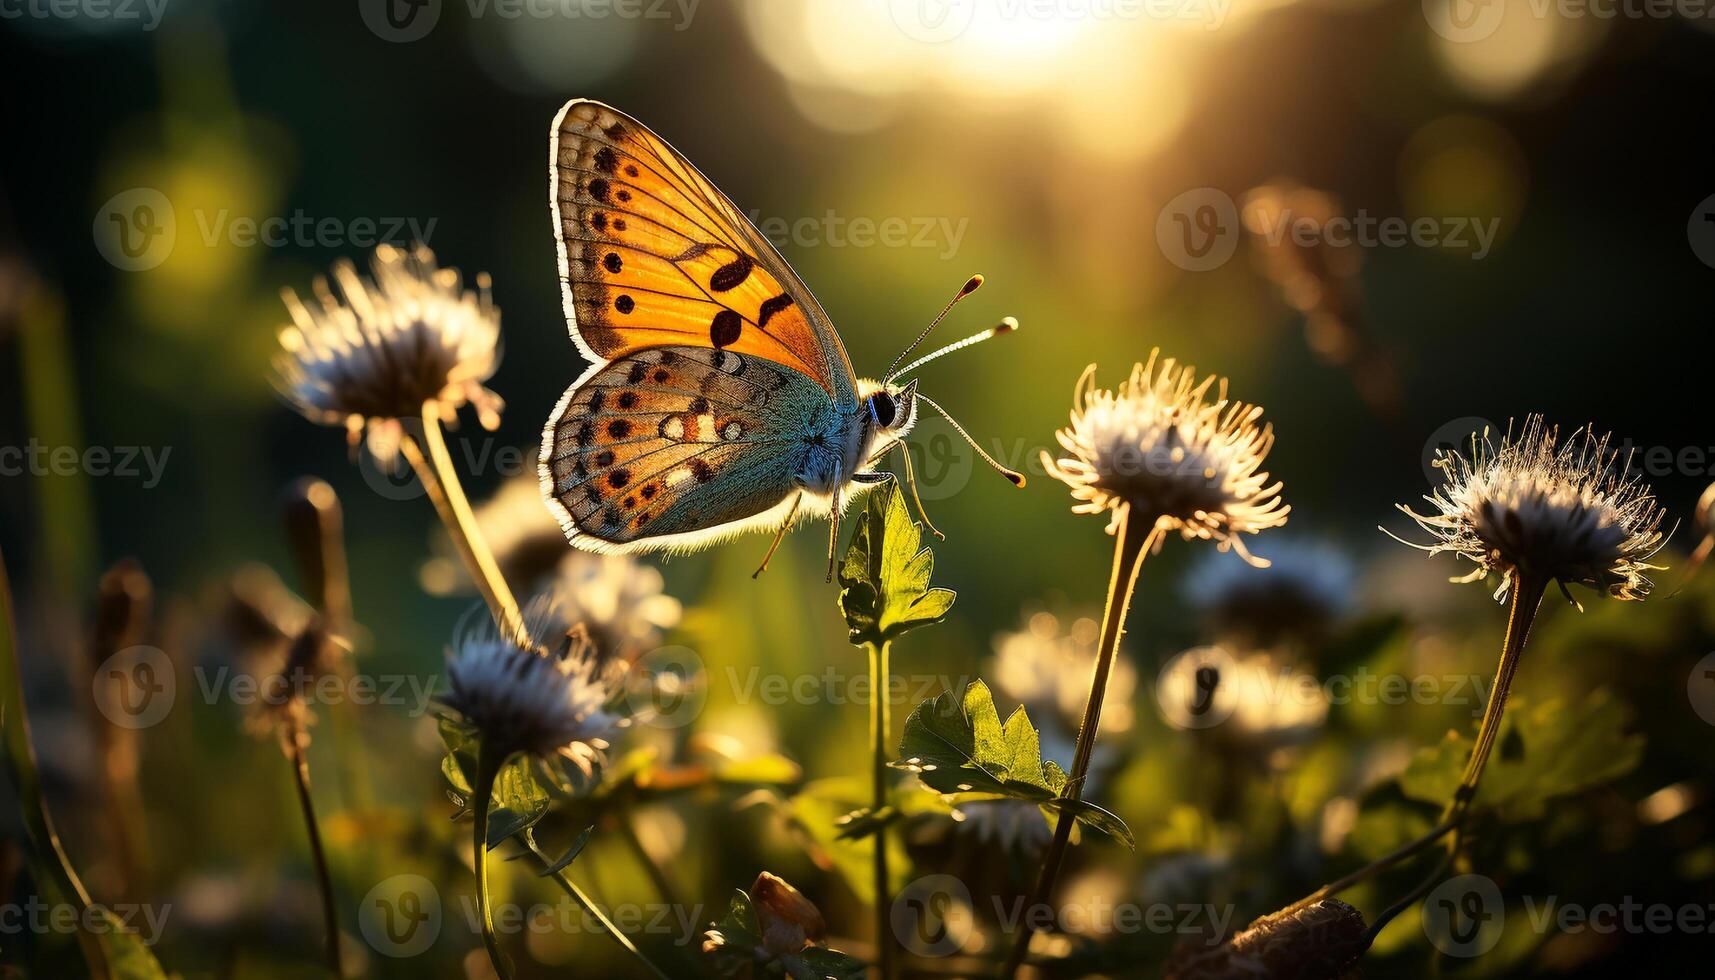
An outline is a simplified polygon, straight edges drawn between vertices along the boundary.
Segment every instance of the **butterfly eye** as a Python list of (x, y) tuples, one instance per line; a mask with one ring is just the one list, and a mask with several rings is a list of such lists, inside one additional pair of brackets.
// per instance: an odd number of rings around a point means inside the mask
[(869, 398), (869, 407), (872, 417), (877, 425), (882, 428), (889, 428), (896, 419), (897, 411), (895, 403), (892, 397), (884, 393), (877, 393)]

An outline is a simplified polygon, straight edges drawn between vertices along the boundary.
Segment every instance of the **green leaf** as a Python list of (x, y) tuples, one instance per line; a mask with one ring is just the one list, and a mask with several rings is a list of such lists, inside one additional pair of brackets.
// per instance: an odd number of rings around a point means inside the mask
[[(843, 776), (812, 781), (788, 800), (787, 807), (794, 826), (807, 838), (807, 845), (824, 867), (829, 861), (859, 900), (867, 904), (875, 901), (872, 863), (874, 838), (854, 839), (842, 835), (839, 820), (870, 801), (872, 788), (867, 777)], [(891, 876), (890, 891), (895, 894), (908, 883), (912, 866), (900, 835), (886, 835)]]
[[(551, 803), (548, 789), (535, 773), (528, 756), (520, 754), (514, 756), (502, 766), (496, 778), (490, 802), (487, 845), (491, 850), (513, 835), (534, 825), (547, 815)], [(473, 792), (472, 784), (477, 768), (480, 739), (473, 729), (453, 719), (443, 717), (440, 721), (440, 733), (448, 750), (441, 767), (458, 803), (467, 808), (471, 807)]]
[(889, 788), (889, 803), (878, 810), (867, 806), (852, 811), (835, 820), (839, 839), (860, 839), (871, 835), (899, 820), (926, 814), (950, 814), (954, 810), (947, 797), (918, 784), (907, 783)]
[[(1603, 688), (1591, 693), (1582, 706), (1571, 707), (1556, 699), (1529, 706), (1515, 701), (1503, 719), (1496, 743), (1488, 761), (1473, 805), (1493, 810), (1509, 821), (1540, 819), (1549, 800), (1606, 783), (1632, 770), (1641, 760), (1644, 738), (1626, 733), (1630, 720), (1630, 710)], [(1408, 798), (1444, 805), (1456, 791), (1475, 740), (1451, 731), (1441, 743), (1418, 752), (1400, 778), (1401, 789)]]
[(131, 931), (108, 909), (98, 909), (106, 929), (100, 936), (100, 941), (107, 960), (111, 980), (168, 980), (168, 976), (149, 947), (136, 932)]
[(988, 687), (980, 679), (969, 685), (961, 695), (950, 691), (920, 703), (907, 720), (895, 767), (916, 773), (921, 781), (935, 790), (962, 799), (1004, 797), (1038, 803), (1054, 811), (1073, 806), (1079, 822), (1135, 848), (1131, 832), (1118, 817), (1094, 804), (1059, 799), (1068, 777), (1056, 763), (1041, 759), (1038, 734), (1021, 705), (1002, 723)]
[(563, 856), (539, 873), (539, 877), (549, 877), (557, 875), (571, 865), (584, 848), (593, 833), (594, 825), (584, 830), (573, 842)]
[(854, 644), (882, 645), (913, 629), (942, 621), (956, 598), (952, 591), (929, 586), (934, 561), (932, 553), (920, 543), (920, 528), (909, 517), (896, 481), (886, 482), (870, 492), (849, 548), (839, 570), (842, 609)]
[(868, 966), (865, 962), (838, 950), (824, 947), (809, 947), (796, 956), (810, 971), (804, 975), (822, 980), (862, 980), (867, 974)]

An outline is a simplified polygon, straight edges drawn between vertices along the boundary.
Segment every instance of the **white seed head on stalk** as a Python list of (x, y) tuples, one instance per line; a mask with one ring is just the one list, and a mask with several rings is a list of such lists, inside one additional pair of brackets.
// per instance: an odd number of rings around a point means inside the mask
[(608, 736), (631, 720), (618, 706), (625, 666), (618, 661), (603, 661), (580, 629), (570, 629), (545, 603), (535, 602), (526, 617), (525, 640), (506, 636), (488, 618), (462, 636), (448, 660), (449, 691), (441, 701), (479, 734), (485, 747), (502, 760), (520, 751), (559, 766), (566, 775), (592, 781), (604, 762)]
[(1207, 539), (1261, 567), (1268, 563), (1249, 554), (1240, 537), (1284, 524), (1290, 509), (1279, 497), (1281, 485), (1259, 470), (1274, 441), (1271, 426), (1260, 423), (1262, 408), (1226, 398), (1226, 380), (1212, 375), (1197, 381), (1194, 370), (1154, 351), (1147, 364), (1135, 365), (1128, 379), (1113, 391), (1096, 388), (1094, 364), (1087, 368), (1077, 384), (1069, 425), (1056, 433), (1066, 454), (1056, 461), (1046, 451), (1041, 457), (1049, 474), (1070, 486), (1076, 513), (1111, 513), (1108, 533), (1114, 533), (1126, 508), (1153, 521), (1157, 530), (1179, 532), (1186, 540)]
[(317, 423), (344, 426), (354, 446), (366, 432), (369, 450), (379, 461), (392, 462), (402, 432), (398, 420), (420, 415), (426, 402), (439, 402), (449, 419), (462, 404), (473, 404), (485, 429), (497, 428), (502, 401), (482, 384), (494, 373), (500, 359), (499, 312), (492, 302), (487, 274), (478, 277), (478, 292), (464, 291), (457, 270), (436, 268), (433, 253), (421, 244), (408, 251), (384, 244), (375, 251), (372, 279), (361, 278), (350, 260), (341, 260), (331, 271), (338, 295), (323, 278), (313, 282), (316, 305), (307, 305), (289, 288), (281, 293), (293, 322), (279, 332), (281, 351), (275, 357), (276, 387), (305, 417)]
[(1587, 585), (1624, 600), (1642, 600), (1653, 586), (1646, 572), (1666, 567), (1649, 563), (1666, 541), (1661, 527), (1665, 514), (1648, 486), (1609, 445), (1609, 435), (1598, 436), (1586, 425), (1561, 443), (1558, 428), (1547, 426), (1541, 416), (1530, 416), (1516, 438), (1509, 432), (1496, 447), (1486, 432), (1472, 440), (1471, 452), (1440, 451), (1435, 464), (1444, 473), (1445, 485), (1424, 498), (1431, 510), (1423, 515), (1402, 504), (1398, 508), (1434, 537), (1428, 544), (1403, 542), (1433, 555), (1447, 551), (1474, 562), (1476, 569), (1455, 581), (1478, 581), (1497, 571), (1503, 578), (1495, 595), (1502, 597), (1522, 573), (1539, 581)]

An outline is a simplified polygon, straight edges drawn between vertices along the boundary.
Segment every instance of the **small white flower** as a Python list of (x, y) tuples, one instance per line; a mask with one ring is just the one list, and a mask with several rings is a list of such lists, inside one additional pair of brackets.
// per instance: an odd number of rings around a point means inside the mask
[(421, 245), (409, 252), (382, 244), (373, 260), (373, 280), (362, 279), (348, 260), (335, 264), (332, 273), (341, 295), (336, 296), (324, 279), (314, 281), (317, 306), (307, 306), (289, 288), (281, 294), (294, 322), (280, 332), (281, 353), (275, 358), (277, 388), (312, 422), (345, 426), (353, 445), (367, 430), (369, 451), (382, 461), (392, 461), (402, 432), (398, 419), (419, 416), (427, 402), (439, 403), (449, 417), (466, 402), (474, 405), (485, 428), (497, 428), (502, 401), (482, 385), (494, 372), (499, 362), (499, 313), (491, 301), (487, 274), (478, 277), (479, 293), (463, 291), (457, 270), (436, 268), (433, 253)]
[[(995, 654), (989, 673), (998, 689), (1028, 707), (1039, 727), (1076, 725), (1084, 709), (1098, 653), (1099, 625), (1094, 619), (1079, 617), (1063, 628), (1059, 617), (1043, 610), (1028, 617), (1024, 630), (999, 634), (994, 641)], [(1130, 661), (1117, 657), (1108, 677), (1108, 686), (1100, 729), (1114, 734), (1128, 729), (1132, 721), (1131, 703), (1137, 676)], [(1054, 713), (1055, 717), (1044, 716), (1042, 708)]]
[(1077, 514), (1112, 512), (1108, 532), (1114, 533), (1126, 508), (1162, 532), (1177, 531), (1187, 540), (1208, 539), (1256, 564), (1267, 565), (1249, 554), (1239, 537), (1284, 524), (1290, 509), (1279, 497), (1281, 483), (1268, 483), (1268, 473), (1258, 472), (1274, 441), (1271, 426), (1258, 424), (1263, 409), (1226, 398), (1226, 380), (1210, 376), (1197, 382), (1194, 371), (1170, 358), (1158, 362), (1156, 350), (1147, 364), (1137, 365), (1115, 392), (1096, 388), (1092, 364), (1077, 384), (1070, 426), (1057, 431), (1057, 439), (1069, 455), (1056, 461), (1043, 452), (1046, 470), (1071, 488)]
[(1648, 563), (1666, 541), (1660, 527), (1665, 515), (1648, 486), (1619, 460), (1619, 453), (1608, 448), (1609, 436), (1598, 437), (1586, 426), (1561, 444), (1557, 427), (1546, 427), (1541, 416), (1530, 416), (1516, 440), (1509, 434), (1496, 449), (1485, 435), (1474, 442), (1469, 458), (1457, 452), (1440, 452), (1436, 462), (1447, 484), (1425, 498), (1433, 512), (1421, 515), (1403, 504), (1398, 508), (1436, 538), (1429, 545), (1404, 542), (1432, 555), (1448, 551), (1473, 562), (1477, 569), (1456, 581), (1479, 581), (1495, 571), (1503, 576), (1496, 595), (1501, 598), (1522, 573), (1539, 582), (1576, 583), (1603, 590), (1618, 599), (1644, 599), (1653, 585), (1644, 573), (1665, 567)]
[(1205, 554), (1186, 575), (1183, 590), (1186, 600), (1226, 629), (1232, 629), (1265, 644), (1285, 635), (1314, 634), (1341, 618), (1351, 608), (1357, 572), (1350, 558), (1338, 547), (1289, 537), (1273, 540), (1266, 557), (1270, 564), (1264, 569), (1217, 554)]
[(971, 800), (956, 806), (956, 827), (959, 833), (969, 837), (982, 848), (1006, 855), (1028, 859), (1038, 856), (1051, 842), (1054, 830), (1038, 804), (1029, 801), (1010, 799)]
[(578, 629), (565, 629), (565, 621), (539, 601), (527, 619), (529, 639), (523, 642), (503, 635), (490, 619), (466, 633), (448, 660), (449, 691), (442, 702), (479, 733), (484, 745), (503, 760), (520, 751), (549, 762), (561, 761), (585, 780), (592, 779), (603, 763), (609, 734), (630, 721), (615, 705), (623, 677), (623, 665), (601, 661)]

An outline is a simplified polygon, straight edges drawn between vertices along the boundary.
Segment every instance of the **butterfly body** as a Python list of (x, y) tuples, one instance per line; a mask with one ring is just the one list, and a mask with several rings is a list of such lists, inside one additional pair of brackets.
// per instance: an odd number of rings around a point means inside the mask
[(550, 191), (565, 311), (573, 341), (593, 365), (564, 393), (545, 427), (539, 466), (544, 494), (573, 545), (596, 551), (693, 550), (746, 531), (785, 529), (801, 515), (835, 518), (856, 493), (888, 477), (873, 466), (915, 423), (916, 385), (859, 380), (827, 315), (777, 251), (691, 163), (634, 119), (600, 103), (573, 99), (557, 115), (550, 137)]

